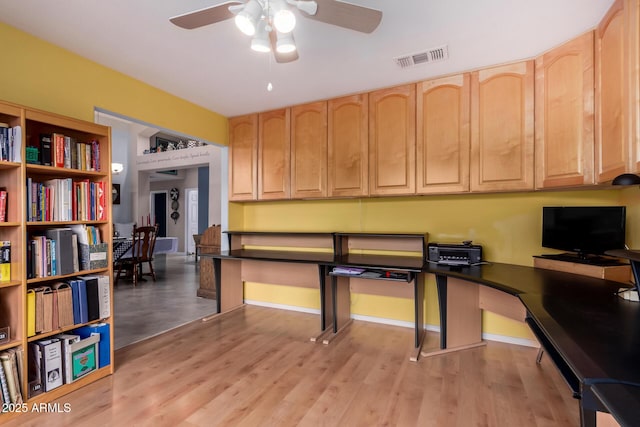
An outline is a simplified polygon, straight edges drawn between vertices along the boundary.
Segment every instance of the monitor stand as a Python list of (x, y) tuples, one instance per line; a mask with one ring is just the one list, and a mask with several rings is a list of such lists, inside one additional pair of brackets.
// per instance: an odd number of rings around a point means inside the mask
[(541, 257), (554, 260), (561, 261), (598, 266), (611, 266), (620, 265), (624, 264), (618, 260), (600, 256), (582, 253), (574, 253), (566, 252), (568, 253), (540, 255)]
[(635, 288), (640, 296), (640, 250), (616, 249), (618, 250), (610, 250), (605, 252), (606, 255), (617, 257), (630, 260), (631, 268), (635, 284)]

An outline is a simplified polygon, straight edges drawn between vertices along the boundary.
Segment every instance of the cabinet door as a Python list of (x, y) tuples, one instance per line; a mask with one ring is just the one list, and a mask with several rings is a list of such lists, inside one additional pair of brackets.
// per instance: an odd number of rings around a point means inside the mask
[(471, 150), (471, 191), (504, 191), (533, 189), (534, 179), (534, 66), (533, 61), (528, 61), (480, 70), (472, 73)]
[(328, 100), (328, 178), (329, 196), (368, 196), (368, 94), (363, 94)]
[(259, 114), (258, 166), (258, 200), (287, 199), (290, 195), (290, 109), (281, 109)]
[(594, 75), (593, 32), (589, 32), (548, 52), (536, 59), (536, 112), (535, 116), (536, 136), (535, 146), (536, 160), (536, 189), (594, 184)]
[(630, 67), (631, 73), (630, 103), (631, 110), (629, 115), (631, 120), (631, 139), (633, 146), (633, 157), (634, 161), (632, 172), (640, 172), (640, 1), (634, 1), (629, 4), (630, 9), (629, 14), (631, 18), (630, 23), (630, 43), (629, 47), (631, 64), (637, 64)]
[(417, 193), (448, 193), (469, 191), (470, 103), (470, 78), (469, 73), (422, 82), (417, 85), (417, 130), (416, 161)]
[(258, 131), (258, 114), (237, 117), (229, 119), (229, 200), (234, 201), (253, 200), (257, 200), (257, 163)]
[(595, 153), (596, 173), (596, 179), (598, 183), (609, 181), (618, 175), (627, 171), (628, 167), (630, 143), (628, 139), (628, 130), (626, 126), (628, 118), (627, 98), (628, 90), (627, 78), (628, 56), (625, 51), (627, 47), (624, 0), (616, 0), (599, 25), (596, 31), (596, 45), (595, 49), (596, 59), (596, 90), (595, 94), (596, 108), (596, 149)]
[(415, 188), (415, 85), (406, 85), (372, 92), (369, 96), (369, 166), (369, 182), (371, 195), (384, 195), (415, 194)]
[(326, 197), (327, 193), (327, 105), (325, 101), (291, 107), (291, 198), (311, 198)]

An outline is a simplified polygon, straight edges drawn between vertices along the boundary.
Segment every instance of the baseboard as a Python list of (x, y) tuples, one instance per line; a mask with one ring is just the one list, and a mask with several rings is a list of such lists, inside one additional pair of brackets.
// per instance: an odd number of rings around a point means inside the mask
[(265, 302), (261, 301), (249, 300), (245, 299), (244, 303), (248, 305), (253, 305), (271, 308), (283, 309), (284, 310), (294, 311), (313, 314), (320, 314), (320, 309), (315, 309), (296, 306), (287, 305)]
[[(537, 348), (541, 347), (538, 342), (530, 339), (507, 336), (497, 334), (483, 333), (482, 338), (488, 341), (492, 341)], [(362, 315), (352, 314), (351, 319), (394, 326), (409, 328), (414, 328), (413, 322)], [(320, 314), (320, 310), (316, 309), (280, 304), (251, 300), (244, 300), (245, 304), (286, 310), (314, 314)], [(424, 328), (428, 331), (440, 333), (439, 325), (424, 324)]]

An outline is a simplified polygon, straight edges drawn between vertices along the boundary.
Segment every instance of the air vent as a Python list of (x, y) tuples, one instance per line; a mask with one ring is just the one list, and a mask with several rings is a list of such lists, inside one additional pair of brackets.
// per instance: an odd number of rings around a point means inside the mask
[(444, 45), (439, 47), (433, 48), (426, 51), (401, 56), (394, 58), (397, 65), (403, 69), (415, 66), (421, 64), (442, 61), (448, 59), (448, 45)]

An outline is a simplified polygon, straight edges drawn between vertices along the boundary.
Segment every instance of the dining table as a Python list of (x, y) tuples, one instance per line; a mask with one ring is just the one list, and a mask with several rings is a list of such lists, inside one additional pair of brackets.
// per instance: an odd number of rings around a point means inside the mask
[[(124, 237), (113, 237), (113, 261), (115, 262), (123, 258), (130, 257), (132, 252), (133, 240), (131, 237), (126, 238)], [(178, 237), (157, 237), (156, 240), (153, 253), (155, 255), (159, 254), (176, 253), (178, 248)]]

